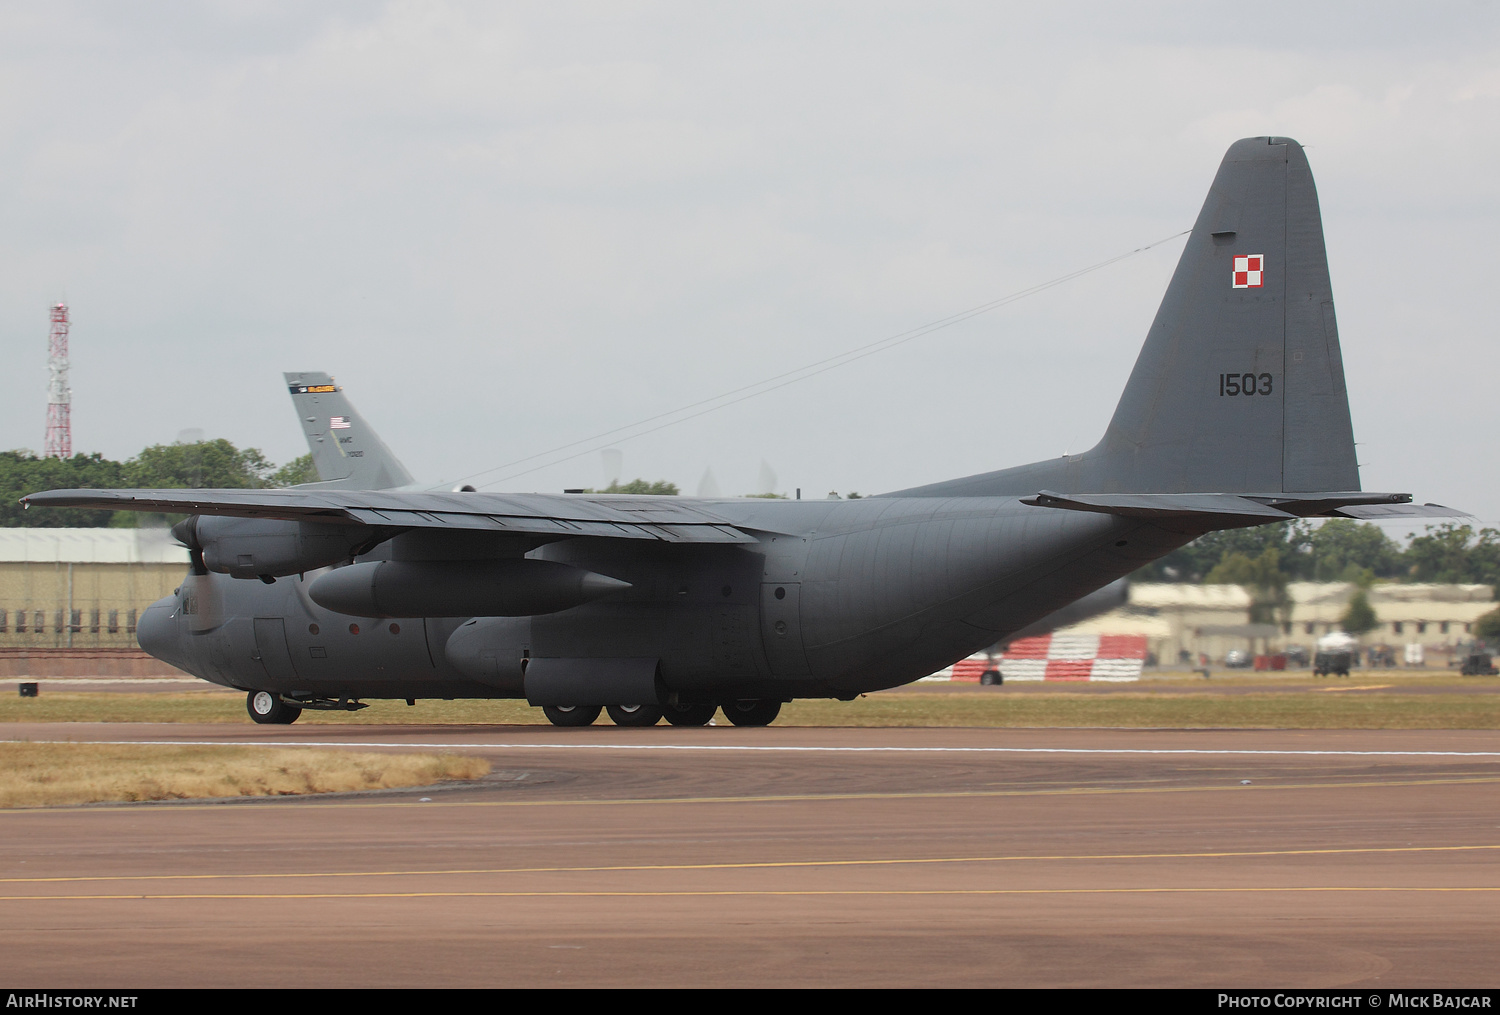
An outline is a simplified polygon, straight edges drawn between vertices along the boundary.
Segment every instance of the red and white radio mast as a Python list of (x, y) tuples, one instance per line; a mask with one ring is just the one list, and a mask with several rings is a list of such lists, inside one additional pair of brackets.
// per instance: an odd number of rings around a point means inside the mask
[(49, 335), (49, 378), (47, 426), (43, 457), (71, 458), (71, 391), (68, 381), (68, 354), (69, 314), (67, 305), (60, 303), (51, 308), (51, 325)]

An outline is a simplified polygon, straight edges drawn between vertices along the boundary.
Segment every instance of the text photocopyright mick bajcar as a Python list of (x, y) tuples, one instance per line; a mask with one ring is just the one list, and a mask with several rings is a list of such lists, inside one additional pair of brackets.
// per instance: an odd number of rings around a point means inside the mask
[(1366, 993), (1338, 993), (1314, 991), (1310, 992), (1286, 992), (1269, 994), (1219, 992), (1217, 996), (1219, 1008), (1263, 1008), (1296, 1009), (1314, 1008), (1369, 1009), (1389, 1008), (1394, 1009), (1493, 1009), (1491, 992), (1457, 991), (1390, 991)]

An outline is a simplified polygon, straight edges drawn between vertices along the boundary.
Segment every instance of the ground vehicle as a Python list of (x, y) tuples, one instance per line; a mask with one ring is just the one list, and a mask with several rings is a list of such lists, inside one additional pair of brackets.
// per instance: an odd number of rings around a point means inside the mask
[(1234, 649), (1226, 653), (1224, 664), (1227, 668), (1249, 668), (1252, 664), (1252, 658), (1250, 654), (1243, 650)]
[(1324, 676), (1335, 675), (1345, 677), (1349, 677), (1351, 662), (1351, 653), (1345, 649), (1335, 651), (1318, 651), (1314, 658), (1313, 668), (1314, 676)]
[(1467, 676), (1488, 675), (1500, 675), (1500, 671), (1494, 666), (1491, 654), (1485, 651), (1473, 650), (1463, 657), (1463, 661), (1460, 669), (1461, 675)]

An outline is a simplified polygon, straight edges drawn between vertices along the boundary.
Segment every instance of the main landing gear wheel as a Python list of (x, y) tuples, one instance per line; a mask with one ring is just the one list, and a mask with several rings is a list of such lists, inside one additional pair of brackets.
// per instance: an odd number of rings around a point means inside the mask
[(779, 713), (782, 703), (772, 699), (738, 700), (723, 704), (722, 708), (727, 718), (736, 726), (765, 726), (771, 724)]
[(247, 709), (252, 720), (259, 724), (291, 724), (300, 716), (302, 709), (284, 702), (279, 695), (266, 691), (252, 691), (247, 694)]
[(679, 704), (664, 706), (663, 711), (664, 715), (668, 722), (674, 726), (695, 727), (705, 726), (713, 719), (718, 706), (711, 704)]
[(543, 711), (548, 720), (556, 726), (571, 727), (579, 727), (591, 725), (598, 717), (601, 711), (601, 706), (552, 705), (543, 705)]
[(619, 726), (643, 727), (656, 725), (662, 717), (663, 709), (653, 705), (610, 705), (605, 707), (612, 721)]

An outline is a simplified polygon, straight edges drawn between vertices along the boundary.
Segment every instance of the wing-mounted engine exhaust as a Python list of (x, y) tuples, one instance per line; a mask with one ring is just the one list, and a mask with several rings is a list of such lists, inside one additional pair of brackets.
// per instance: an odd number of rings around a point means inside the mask
[(172, 526), (172, 534), (190, 551), (194, 567), (231, 575), (236, 578), (260, 578), (267, 581), (335, 564), (368, 551), (392, 535), (392, 531), (364, 526), (342, 526), (311, 522), (194, 515)]
[(336, 612), (359, 617), (435, 617), (452, 616), (513, 617), (539, 615), (562, 611), (629, 587), (630, 583), (558, 562), (525, 558), (481, 561), (370, 561), (339, 568), (315, 578), (307, 592), (316, 604)]

